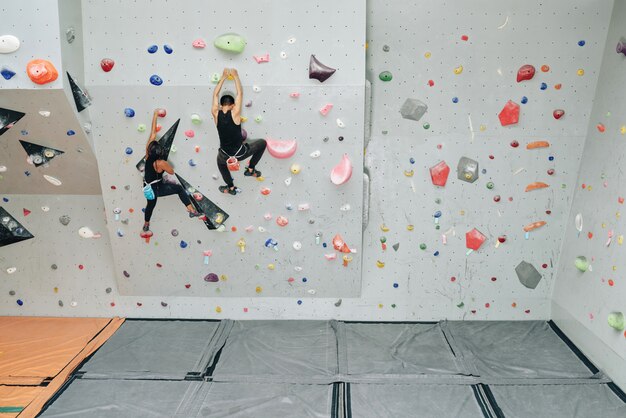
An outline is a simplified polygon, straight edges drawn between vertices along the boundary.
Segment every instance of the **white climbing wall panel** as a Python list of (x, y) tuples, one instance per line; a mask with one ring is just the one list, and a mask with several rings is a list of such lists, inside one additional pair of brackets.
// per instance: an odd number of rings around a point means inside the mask
[[(85, 1), (82, 8), (85, 28), (86, 83), (95, 102), (90, 109), (112, 247), (121, 294), (175, 296), (229, 296), (358, 297), (361, 288), (362, 192), (365, 2), (359, 1), (297, 5), (287, 1), (241, 2), (209, 10), (207, 2), (158, 2)], [(291, 159), (276, 160), (267, 152), (257, 167), (266, 179), (262, 183), (235, 172), (235, 183), (243, 192), (236, 197), (220, 194), (216, 159), (219, 140), (210, 112), (213, 87), (209, 77), (227, 67), (237, 67), (244, 86), (244, 125), (249, 138), (296, 139), (299, 149)], [(160, 198), (150, 226), (155, 235), (148, 245), (138, 236), (143, 224), (141, 176), (134, 166), (144, 153), (148, 133), (136, 130), (140, 122), (149, 126), (153, 108), (167, 108), (168, 115), (161, 122), (164, 133), (177, 119), (181, 120), (170, 160), (179, 174), (230, 215), (224, 233), (209, 232), (198, 219), (190, 220), (177, 197)], [(248, 40), (244, 52), (235, 56), (212, 47), (213, 39), (227, 32), (236, 32)], [(337, 186), (331, 183), (329, 173), (346, 153), (355, 168), (350, 182)], [(338, 71), (323, 84), (307, 77), (310, 54)], [(345, 266), (330, 242), (339, 233), (356, 253), (349, 255), (351, 261)], [(111, 72), (101, 71), (100, 59), (109, 57), (117, 63)], [(207, 286), (203, 280), (210, 272), (219, 275), (222, 281)], [(191, 47), (195, 38), (204, 38), (208, 45), (204, 50)], [(149, 80), (154, 73), (163, 78), (163, 86), (153, 86)], [(252, 55), (270, 55), (268, 63), (257, 63)], [(319, 110), (328, 103), (335, 105), (328, 115), (322, 115)], [(286, 217), (290, 223), (282, 228), (276, 222), (278, 216)], [(192, 123), (191, 114), (198, 114), (203, 120), (199, 126)], [(265, 247), (268, 238), (279, 242), (276, 249)], [(135, 118), (125, 117), (124, 108), (135, 109)], [(291, 164), (299, 164), (301, 173), (292, 174)], [(160, 48), (152, 55), (146, 49), (153, 44)], [(118, 207), (123, 211), (116, 222), (113, 212)], [(228, 82), (223, 90), (234, 91), (234, 83)], [(246, 242), (244, 253), (237, 244), (242, 238)], [(317, 150), (322, 155), (317, 159), (309, 155)], [(212, 252), (206, 265), (203, 253)], [(166, 44), (174, 50), (170, 55), (165, 52)], [(302, 25), (303, 21), (316, 22), (313, 26)], [(261, 193), (263, 187), (270, 190), (269, 196)], [(132, 155), (126, 155), (127, 146), (133, 149)], [(304, 203), (310, 210), (297, 210)], [(316, 243), (317, 233), (323, 237)]]

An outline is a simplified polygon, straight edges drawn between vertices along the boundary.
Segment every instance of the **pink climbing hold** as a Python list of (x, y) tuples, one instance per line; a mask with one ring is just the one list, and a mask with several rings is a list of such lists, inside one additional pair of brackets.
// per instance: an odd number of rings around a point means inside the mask
[(285, 141), (278, 140), (266, 139), (267, 149), (271, 156), (281, 159), (288, 158), (293, 156), (297, 149), (297, 141), (293, 140), (283, 140)]
[(113, 68), (115, 64), (115, 62), (111, 59), (107, 58), (103, 58), (100, 63), (101, 67), (104, 72), (110, 72)]
[(351, 177), (353, 168), (350, 160), (347, 154), (344, 154), (339, 164), (334, 167), (331, 171), (330, 177), (332, 183), (336, 185), (340, 185), (346, 183)]
[(486, 240), (486, 237), (480, 232), (475, 228), (470, 231), (466, 233), (466, 248), (476, 251), (479, 249)]
[(283, 216), (278, 216), (276, 219), (277, 226), (278, 225), (282, 227), (286, 226), (289, 222), (287, 218)]
[(198, 38), (192, 42), (192, 46), (195, 48), (200, 49), (202, 49), (206, 47), (206, 44), (204, 40), (200, 38)]
[(23, 214), (25, 217), (29, 215), (31, 212), (31, 211), (25, 208), (23, 208)]
[(326, 116), (333, 107), (333, 106), (334, 105), (329, 103), (325, 105), (320, 109), (320, 113), (324, 116)]
[(254, 55), (253, 57), (257, 63), (265, 63), (269, 62), (269, 53), (266, 54), (261, 56), (258, 56)]
[(191, 138), (193, 138), (195, 136), (195, 132), (192, 130), (186, 130), (184, 133), (186, 137)]
[(523, 81), (525, 80), (529, 80), (533, 78), (535, 74), (535, 67), (531, 65), (527, 64), (520, 67), (517, 73), (517, 82)]
[(300, 94), (299, 92), (293, 92), (288, 95), (292, 98), (297, 98), (301, 95)]
[(430, 168), (430, 172), (431, 178), (433, 185), (438, 186), (444, 187), (446, 185), (448, 177), (450, 172), (450, 167), (444, 162), (446, 161), (441, 161), (436, 165)]
[(520, 106), (516, 103), (510, 100), (509, 100), (503, 108), (498, 116), (500, 120), (501, 125), (505, 126), (513, 124), (517, 124), (519, 120)]

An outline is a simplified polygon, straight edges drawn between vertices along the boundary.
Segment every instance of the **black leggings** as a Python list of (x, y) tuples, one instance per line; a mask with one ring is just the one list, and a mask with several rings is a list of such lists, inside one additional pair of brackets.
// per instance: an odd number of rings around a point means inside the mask
[[(247, 141), (243, 146), (243, 154), (236, 155), (239, 162), (252, 156), (249, 165), (250, 168), (254, 169), (264, 153), (266, 148), (266, 141), (263, 139), (256, 139), (258, 140)], [(229, 157), (225, 153), (218, 149), (217, 162), (219, 170), (225, 182), (228, 187), (234, 187), (233, 179), (229, 170), (226, 162)]]
[(191, 204), (190, 198), (182, 186), (178, 184), (164, 183), (161, 181), (151, 185), (155, 195), (155, 199), (151, 200), (147, 200), (147, 203), (144, 216), (145, 222), (150, 222), (152, 214), (157, 202), (157, 197), (161, 197), (166, 196), (177, 194), (182, 203), (186, 206)]

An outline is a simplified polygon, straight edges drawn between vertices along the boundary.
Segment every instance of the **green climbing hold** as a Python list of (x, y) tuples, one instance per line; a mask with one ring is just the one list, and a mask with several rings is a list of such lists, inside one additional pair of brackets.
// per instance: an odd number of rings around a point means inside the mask
[(379, 74), (379, 76), (380, 80), (386, 82), (390, 81), (392, 80), (392, 76), (391, 72), (387, 71), (384, 71)]
[(608, 318), (608, 322), (609, 326), (610, 326), (618, 331), (622, 331), (624, 330), (626, 325), (625, 322), (624, 314), (621, 312), (613, 312), (609, 314)]
[(382, 243), (386, 243), (387, 240), (385, 236), (381, 236), (380, 238), (380, 242)]
[(441, 204), (442, 201), (441, 198), (436, 198), (435, 201), (436, 204)]
[(455, 306), (459, 307), (457, 308), (463, 308), (464, 306), (464, 302), (461, 302)]
[(420, 249), (422, 250), (426, 250), (427, 247), (426, 244), (422, 243), (421, 245), (420, 243)]
[(487, 188), (491, 190), (492, 189), (494, 188), (494, 183), (492, 182), (488, 182), (486, 185)]
[(146, 130), (146, 125), (144, 124), (139, 124), (137, 128), (138, 132), (145, 132)]
[(586, 272), (589, 268), (589, 264), (585, 256), (577, 256), (575, 260), (575, 264), (576, 268), (582, 272)]
[(246, 45), (246, 40), (241, 36), (235, 33), (227, 33), (217, 37), (214, 41), (214, 46), (219, 49), (230, 52), (237, 53), (242, 53)]
[(192, 123), (197, 125), (202, 123), (202, 119), (201, 118), (198, 114), (193, 114), (192, 113), (191, 118)]
[(220, 74), (216, 73), (213, 73), (210, 80), (212, 83), (217, 84), (219, 82), (220, 78)]
[(428, 129), (430, 129), (430, 124), (427, 122), (423, 124), (423, 128), (427, 130)]

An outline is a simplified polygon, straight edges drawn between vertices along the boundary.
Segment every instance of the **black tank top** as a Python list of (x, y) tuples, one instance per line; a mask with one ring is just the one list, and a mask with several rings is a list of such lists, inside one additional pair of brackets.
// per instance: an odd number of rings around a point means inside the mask
[(217, 128), (220, 141), (220, 148), (230, 156), (234, 156), (242, 145), (243, 141), (241, 130), (241, 125), (238, 125), (233, 121), (231, 111), (225, 113), (220, 110), (217, 117)]
[(161, 180), (164, 173), (158, 173), (154, 168), (154, 163), (158, 160), (150, 157), (145, 161), (144, 175), (144, 179), (146, 183), (150, 183), (156, 180)]

